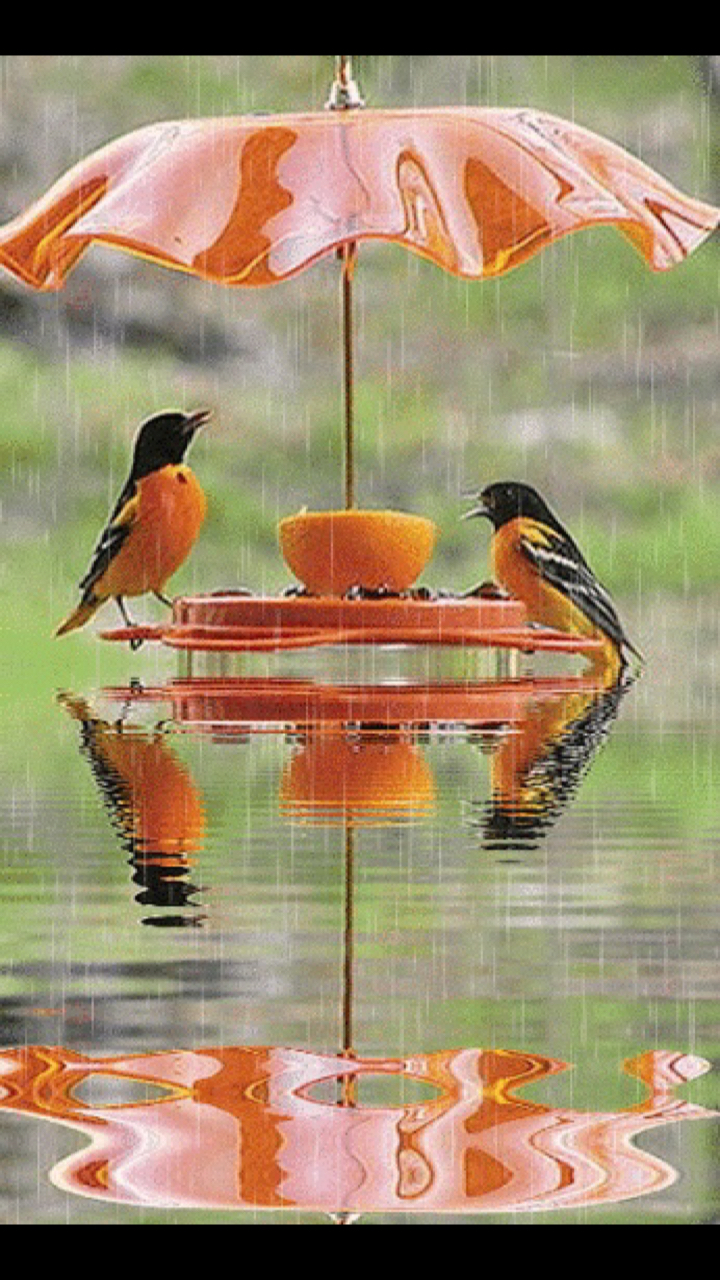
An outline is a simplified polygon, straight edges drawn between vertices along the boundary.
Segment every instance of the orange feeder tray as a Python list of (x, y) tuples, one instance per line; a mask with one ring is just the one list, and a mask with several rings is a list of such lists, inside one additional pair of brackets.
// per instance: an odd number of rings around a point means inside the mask
[(526, 652), (549, 651), (591, 655), (601, 652), (602, 641), (529, 625), (525, 607), (519, 600), (455, 597), (432, 599), (397, 597), (347, 599), (330, 597), (261, 597), (220, 593), (181, 598), (174, 602), (172, 620), (168, 625), (124, 627), (101, 633), (104, 639), (114, 641), (157, 640), (170, 647), (183, 650), (240, 652), (279, 651), (325, 645), (367, 644), (466, 647), (496, 647)]

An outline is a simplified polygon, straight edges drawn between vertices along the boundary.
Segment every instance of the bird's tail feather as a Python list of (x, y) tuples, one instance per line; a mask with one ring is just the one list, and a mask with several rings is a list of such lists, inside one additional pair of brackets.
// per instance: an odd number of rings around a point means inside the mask
[(85, 625), (96, 612), (103, 600), (92, 598), (83, 599), (73, 612), (60, 624), (55, 633), (56, 637), (66, 634)]

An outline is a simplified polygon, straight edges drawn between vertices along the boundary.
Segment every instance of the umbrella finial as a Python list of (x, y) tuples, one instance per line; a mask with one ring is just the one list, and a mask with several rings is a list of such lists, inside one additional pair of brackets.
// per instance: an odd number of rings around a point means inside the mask
[(364, 106), (364, 100), (361, 95), (357, 84), (352, 76), (351, 59), (349, 55), (337, 55), (337, 62), (335, 79), (331, 87), (328, 99), (325, 105), (327, 109), (338, 110), (360, 107)]

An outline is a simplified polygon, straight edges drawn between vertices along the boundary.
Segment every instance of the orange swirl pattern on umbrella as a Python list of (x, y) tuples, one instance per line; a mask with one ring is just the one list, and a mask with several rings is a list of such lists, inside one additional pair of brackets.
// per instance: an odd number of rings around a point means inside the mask
[[(0, 1109), (73, 1127), (90, 1142), (49, 1171), (53, 1182), (67, 1192), (132, 1205), (241, 1210), (288, 1209), (330, 1213), (415, 1212), (455, 1214), (555, 1210), (609, 1204), (663, 1190), (678, 1176), (671, 1163), (636, 1146), (633, 1139), (649, 1130), (693, 1119), (715, 1118), (717, 1113), (677, 1097), (676, 1089), (709, 1070), (710, 1063), (691, 1054), (651, 1051), (624, 1063), (624, 1072), (645, 1084), (646, 1099), (632, 1106), (609, 1111), (554, 1107), (518, 1095), (518, 1089), (564, 1071), (568, 1064), (537, 1053), (467, 1047), (399, 1058), (363, 1059), (277, 1047), (228, 1046), (93, 1059), (60, 1047), (30, 1046), (0, 1051)], [(141, 1084), (163, 1090), (158, 1098), (101, 1104), (81, 1099), (90, 1081), (109, 1077), (130, 1093)], [(389, 1077), (409, 1081), (429, 1096), (423, 1101), (385, 1105), (372, 1101), (373, 1084)], [(349, 1079), (353, 1080), (352, 1103), (318, 1097)]]
[(56, 289), (92, 241), (113, 245), (170, 267), (229, 285), (267, 285), (286, 279), (344, 244), (375, 239), (397, 242), (459, 277), (494, 277), (520, 264), (560, 236), (594, 224), (615, 224), (655, 270), (666, 270), (686, 257), (719, 224), (720, 209), (687, 196), (622, 148), (577, 124), (531, 109), (446, 107), (426, 109), (360, 110), (172, 121), (151, 124), (109, 143), (74, 166), (42, 198), (0, 230), (0, 264), (35, 288)]

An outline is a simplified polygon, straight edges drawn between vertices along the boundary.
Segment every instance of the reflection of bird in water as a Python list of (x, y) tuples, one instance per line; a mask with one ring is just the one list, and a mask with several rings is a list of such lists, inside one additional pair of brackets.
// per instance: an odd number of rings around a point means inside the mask
[(112, 724), (95, 716), (84, 698), (62, 693), (57, 699), (81, 725), (81, 751), (88, 761), (114, 826), (129, 853), (134, 872), (133, 881), (142, 888), (136, 899), (141, 905), (175, 909), (172, 914), (145, 918), (144, 923), (159, 926), (199, 925), (201, 917), (179, 913), (177, 909), (192, 906), (191, 896), (200, 890), (186, 879), (193, 855), (201, 845), (206, 822), (202, 800), (188, 772), (168, 746), (166, 738), (160, 731), (148, 732), (124, 726), (121, 721)]
[(600, 691), (566, 694), (534, 704), (525, 721), (499, 743), (491, 758), (491, 799), (478, 825), (482, 831), (485, 849), (510, 851), (535, 848), (572, 800), (598, 751), (604, 743), (618, 714), (621, 702), (635, 679), (627, 677), (610, 688)]
[[(107, 599), (115, 598), (126, 625), (132, 625), (124, 607), (124, 597), (152, 592), (167, 605), (171, 603), (162, 594), (167, 581), (183, 563), (195, 542), (206, 515), (206, 498), (192, 471), (182, 460), (196, 432), (209, 418), (208, 410), (189, 414), (177, 412), (157, 414), (143, 423), (136, 437), (130, 474), (95, 548), (89, 569), (79, 584), (82, 595), (79, 605), (59, 627), (56, 634), (63, 635), (84, 625)], [(133, 640), (130, 647), (137, 647), (141, 640)]]
[(518, 482), (498, 482), (488, 486), (478, 496), (478, 503), (464, 517), (485, 516), (492, 522), (491, 556), (493, 576), (499, 585), (526, 604), (530, 621), (574, 634), (602, 639), (604, 643), (597, 665), (607, 670), (613, 681), (627, 665), (625, 650), (630, 650), (642, 663), (642, 656), (628, 638), (609, 594), (599, 582), (571, 536), (553, 514), (535, 488)]

